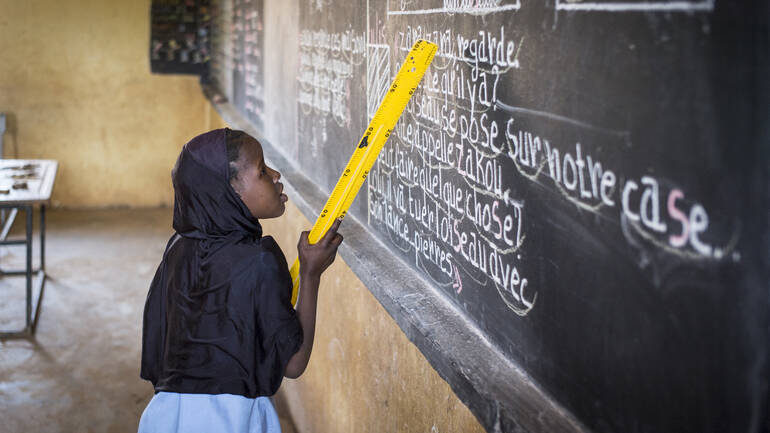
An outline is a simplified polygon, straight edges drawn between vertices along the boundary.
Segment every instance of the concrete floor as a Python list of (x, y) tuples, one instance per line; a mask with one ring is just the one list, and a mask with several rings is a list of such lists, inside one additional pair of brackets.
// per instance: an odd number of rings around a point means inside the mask
[[(139, 378), (142, 314), (147, 289), (171, 232), (171, 209), (146, 210), (71, 211), (59, 210), (49, 211), (47, 222), (46, 265), (49, 277), (45, 287), (35, 338), (0, 340), (0, 432), (135, 432), (140, 415), (153, 393), (151, 385)], [(0, 331), (23, 327), (25, 305), (23, 277), (0, 278)], [(0, 267), (23, 267), (24, 247), (0, 247)], [(284, 433), (293, 431), (289, 423), (282, 419)], [(23, 227), (23, 215), (20, 214), (14, 232)], [(36, 262), (38, 253), (36, 242), (34, 254)]]

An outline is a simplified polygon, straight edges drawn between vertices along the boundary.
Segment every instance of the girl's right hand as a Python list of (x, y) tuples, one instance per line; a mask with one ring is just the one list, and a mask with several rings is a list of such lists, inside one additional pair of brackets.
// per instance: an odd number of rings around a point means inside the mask
[(343, 240), (343, 236), (337, 232), (342, 220), (337, 219), (322, 238), (316, 244), (310, 244), (308, 239), (309, 231), (302, 231), (297, 247), (300, 264), (300, 278), (304, 278), (320, 279), (321, 274), (332, 264), (336, 256), (337, 249)]

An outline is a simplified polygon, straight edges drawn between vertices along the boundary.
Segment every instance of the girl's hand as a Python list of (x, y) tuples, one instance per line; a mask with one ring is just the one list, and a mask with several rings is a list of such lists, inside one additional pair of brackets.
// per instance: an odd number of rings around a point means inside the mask
[(336, 256), (337, 249), (343, 240), (343, 236), (337, 232), (342, 219), (337, 219), (323, 237), (316, 244), (310, 244), (308, 240), (309, 231), (302, 231), (297, 247), (300, 264), (300, 278), (304, 278), (320, 279), (321, 274), (332, 264)]

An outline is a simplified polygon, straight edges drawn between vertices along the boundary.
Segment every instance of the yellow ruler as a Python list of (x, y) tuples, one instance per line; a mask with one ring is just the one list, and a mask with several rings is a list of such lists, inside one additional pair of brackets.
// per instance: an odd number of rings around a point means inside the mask
[[(434, 43), (418, 39), (411, 49), (369, 124), (362, 138), (353, 153), (331, 194), (309, 233), (309, 241), (312, 245), (321, 239), (337, 218), (343, 218), (351, 205), (369, 173), (381, 150), (432, 60), (438, 48)], [(290, 270), (293, 282), (291, 303), (296, 306), (299, 290), (299, 259), (296, 259)]]

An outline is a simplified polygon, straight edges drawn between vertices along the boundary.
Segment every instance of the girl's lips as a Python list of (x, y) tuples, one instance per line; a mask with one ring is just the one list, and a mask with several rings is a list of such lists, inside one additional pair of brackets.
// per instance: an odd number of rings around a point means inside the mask
[(284, 202), (288, 201), (288, 196), (285, 194), (281, 193), (280, 196), (281, 201)]

